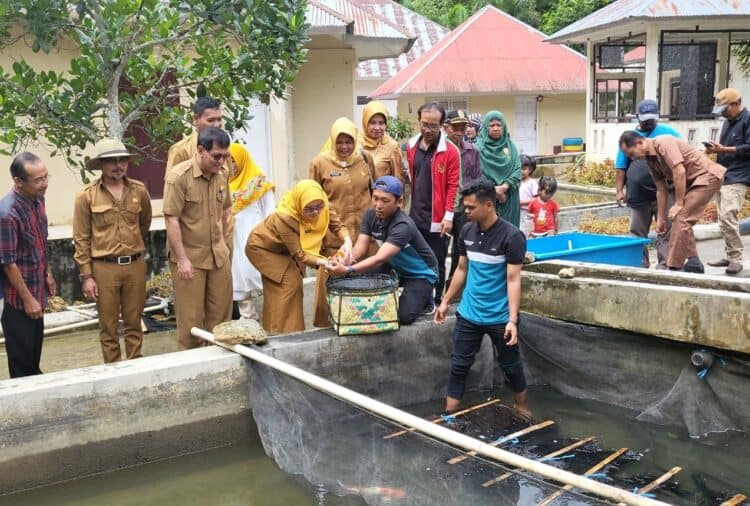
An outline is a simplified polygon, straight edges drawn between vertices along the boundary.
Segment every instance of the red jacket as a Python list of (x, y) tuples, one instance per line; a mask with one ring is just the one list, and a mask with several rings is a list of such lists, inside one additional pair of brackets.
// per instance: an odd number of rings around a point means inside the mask
[[(461, 170), (459, 150), (455, 145), (448, 141), (446, 135), (441, 132), (439, 142), (431, 162), (432, 194), (432, 215), (430, 232), (439, 232), (442, 220), (453, 220), (454, 211), (458, 203), (458, 191)], [(406, 151), (412, 188), (412, 195), (418, 190), (415, 186), (414, 167), (414, 158), (422, 134), (418, 134), (409, 140)]]

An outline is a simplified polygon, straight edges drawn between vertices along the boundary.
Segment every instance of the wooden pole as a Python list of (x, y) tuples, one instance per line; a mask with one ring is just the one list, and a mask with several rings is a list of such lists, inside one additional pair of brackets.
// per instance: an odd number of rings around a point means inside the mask
[(677, 466), (671, 469), (655, 480), (643, 487), (639, 489), (636, 493), (640, 494), (644, 494), (649, 492), (655, 489), (660, 486), (666, 482), (674, 476), (682, 471), (682, 468)]
[[(491, 446), (496, 447), (516, 438), (527, 434), (553, 425), (556, 422), (548, 420), (535, 425), (534, 425), (500, 438), (488, 444)], [(478, 454), (476, 453), (478, 452), (472, 451), (464, 455), (462, 455), (452, 458), (447, 461), (451, 465), (459, 463)]]
[[(585, 476), (596, 473), (628, 451), (628, 448), (621, 448), (597, 464), (592, 467), (583, 474)], [(563, 488), (550, 495), (536, 506), (546, 506), (565, 493), (575, 488), (573, 485), (565, 485)]]
[[(493, 399), (489, 401), (481, 404), (475, 405), (460, 411), (454, 413), (448, 416), (457, 417), (480, 409), (500, 402), (500, 399)], [(416, 430), (413, 428), (409, 428), (407, 429), (398, 431), (387, 435), (382, 438), (388, 440), (389, 439), (394, 438)], [(435, 419), (430, 420), (431, 423), (439, 424), (445, 421), (444, 417), (434, 418)]]
[(544, 478), (567, 484), (604, 498), (634, 506), (670, 506), (664, 503), (572, 473), (494, 447), (479, 440), (438, 425), (349, 389), (270, 356), (256, 348), (240, 345), (230, 345), (214, 341), (213, 333), (194, 327), (191, 330), (192, 335), (271, 368), (328, 395), (403, 426), (411, 427), (435, 439), (511, 466), (520, 468), (536, 474)]
[[(559, 456), (578, 448), (586, 444), (595, 440), (595, 436), (590, 436), (558, 450), (543, 456), (539, 460), (541, 461)], [(483, 483), (482, 486), (486, 488), (507, 479), (513, 475), (513, 472), (508, 472)]]
[(721, 506), (738, 506), (744, 502), (747, 498), (748, 497), (742, 494), (736, 494), (736, 495), (721, 504)]

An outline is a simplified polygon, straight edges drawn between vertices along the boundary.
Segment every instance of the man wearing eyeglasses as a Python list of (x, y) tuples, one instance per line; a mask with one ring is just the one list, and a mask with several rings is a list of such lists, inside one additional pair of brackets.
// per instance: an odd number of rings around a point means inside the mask
[(205, 345), (204, 341), (191, 336), (190, 329), (194, 326), (211, 330), (214, 326), (231, 318), (232, 308), (232, 281), (230, 260), (231, 250), (231, 200), (226, 173), (222, 167), (230, 156), (229, 148), (230, 138), (226, 132), (216, 127), (207, 127), (199, 132), (195, 157), (177, 164), (166, 177), (163, 209), (167, 232), (169, 265), (172, 274), (177, 322), (178, 345), (181, 350)]
[(23, 152), (14, 158), (9, 169), (13, 182), (12, 190), (0, 201), (0, 261), (5, 302), (0, 320), (4, 335), (10, 378), (41, 374), (40, 365), (44, 327), (43, 312), (47, 302), (47, 296), (55, 296), (56, 284), (49, 268), (47, 248), (48, 229), (44, 198), (48, 183), (48, 172), (43, 162), (35, 155), (29, 152)]
[[(448, 141), (441, 129), (445, 119), (445, 110), (440, 104), (433, 102), (422, 105), (418, 110), (420, 133), (409, 140), (406, 151), (412, 185), (412, 201), (409, 215), (415, 223), (437, 258), (439, 274), (435, 289), (434, 304), (441, 303), (445, 284), (445, 265), (455, 209), (458, 203), (458, 188), (460, 180), (460, 154), (457, 147)], [(427, 312), (434, 312), (434, 305)]]
[(152, 218), (150, 195), (142, 182), (126, 177), (131, 155), (119, 139), (105, 138), (94, 144), (94, 154), (87, 163), (89, 170), (101, 170), (101, 177), (88, 184), (76, 195), (73, 220), (74, 257), (79, 269), (82, 291), (85, 297), (96, 302), (99, 319), (100, 341), (104, 363), (119, 362), (122, 358), (118, 334), (118, 321), (121, 314), (124, 326), (125, 359), (141, 358), (143, 337), (141, 318), (145, 302), (147, 269), (145, 258), (145, 245)]
[(705, 141), (706, 152), (717, 154), (717, 162), (727, 168), (718, 200), (720, 230), (725, 242), (725, 257), (717, 261), (707, 263), (712, 266), (725, 267), (725, 272), (730, 275), (739, 274), (743, 269), (742, 257), (743, 245), (739, 230), (738, 215), (743, 206), (750, 181), (750, 113), (742, 104), (740, 93), (734, 88), (725, 88), (716, 95), (713, 114), (720, 115), (726, 119), (721, 130), (719, 143)]

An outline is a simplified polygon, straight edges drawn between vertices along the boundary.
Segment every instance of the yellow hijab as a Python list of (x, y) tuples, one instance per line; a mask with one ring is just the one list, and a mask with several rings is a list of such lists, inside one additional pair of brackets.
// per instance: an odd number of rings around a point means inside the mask
[(363, 108), (362, 123), (362, 136), (361, 141), (364, 148), (369, 150), (377, 148), (379, 145), (387, 143), (393, 139), (386, 133), (379, 139), (374, 139), (367, 136), (367, 128), (370, 121), (375, 114), (381, 114), (387, 122), (389, 117), (389, 114), (387, 109), (383, 103), (379, 101), (371, 101)]
[[(324, 156), (331, 161), (340, 166), (346, 167), (350, 166), (360, 159), (361, 155), (358, 143), (358, 132), (356, 127), (352, 121), (345, 117), (340, 117), (333, 123), (330, 136), (324, 145), (321, 149), (320, 154)], [(339, 160), (337, 155), (335, 146), (336, 140), (340, 134), (345, 134), (351, 137), (354, 142), (354, 149), (351, 155), (345, 160)]]
[[(320, 184), (312, 180), (301, 180), (290, 190), (285, 193), (276, 209), (278, 213), (289, 216), (296, 220), (299, 224), (300, 239), (302, 250), (309, 254), (323, 258), (320, 254), (322, 244), (328, 228), (330, 216), (328, 198)], [(321, 200), (326, 204), (313, 223), (303, 219), (303, 207), (316, 200)]]
[(274, 189), (274, 185), (266, 179), (266, 175), (263, 172), (256, 164), (247, 149), (239, 143), (232, 143), (229, 148), (235, 167), (235, 173), (230, 179), (229, 184), (233, 205), (232, 210), (234, 215), (262, 197), (266, 192)]

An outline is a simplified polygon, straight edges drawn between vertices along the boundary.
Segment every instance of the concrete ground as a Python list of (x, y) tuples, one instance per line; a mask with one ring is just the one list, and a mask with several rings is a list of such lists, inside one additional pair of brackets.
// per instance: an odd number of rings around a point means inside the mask
[[(722, 239), (711, 239), (697, 242), (699, 256), (705, 266), (706, 274), (717, 275), (726, 275), (724, 267), (711, 267), (706, 264), (710, 261), (715, 261), (725, 257), (724, 242)], [(750, 253), (744, 255), (744, 270), (734, 277), (750, 278)], [(750, 235), (743, 235), (742, 239), (745, 251), (750, 252)], [(650, 249), (652, 266), (656, 264), (656, 249)]]

